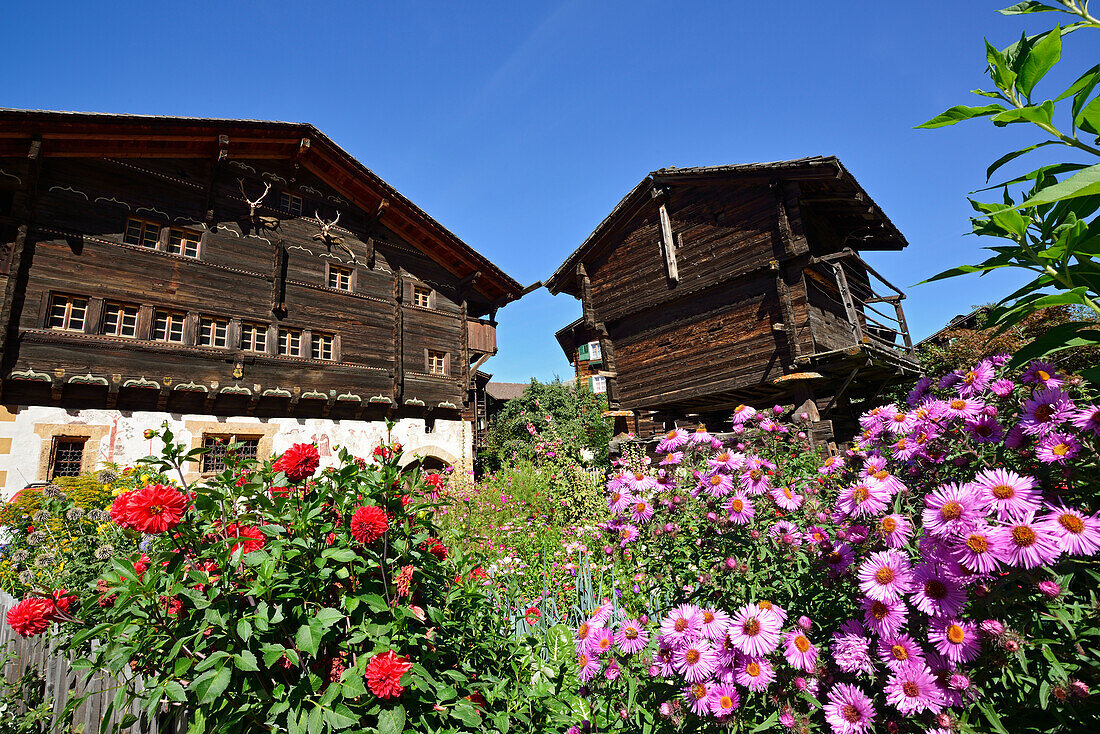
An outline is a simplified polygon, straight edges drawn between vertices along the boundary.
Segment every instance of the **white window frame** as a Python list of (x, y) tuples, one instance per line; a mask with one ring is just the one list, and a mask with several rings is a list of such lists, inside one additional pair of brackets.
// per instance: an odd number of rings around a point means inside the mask
[(591, 390), (594, 394), (605, 394), (607, 391), (607, 378), (601, 375), (594, 375), (589, 377), (589, 382)]
[(278, 343), (277, 350), (279, 355), (283, 356), (300, 358), (302, 355), (302, 346), (303, 332), (299, 329), (286, 329), (280, 328), (278, 336)]
[(311, 336), (310, 344), (311, 350), (310, 354), (312, 359), (317, 360), (331, 361), (335, 359), (335, 336), (329, 333), (313, 332)]
[(353, 279), (354, 271), (350, 268), (328, 264), (328, 276), (327, 283), (328, 287), (336, 290), (347, 291), (352, 291), (353, 287)]
[(588, 343), (589, 353), (589, 361), (602, 361), (602, 354), (599, 340)]
[(229, 320), (224, 318), (208, 316), (201, 316), (199, 324), (198, 345), (213, 348), (228, 348)]
[[(164, 226), (162, 223), (137, 217), (128, 217), (125, 223), (123, 234), (123, 243), (147, 249), (158, 249), (160, 242), (160, 235)], [(132, 242), (128, 241), (131, 223), (138, 224), (137, 242)], [(149, 234), (155, 235), (150, 239)]]
[(111, 336), (133, 338), (137, 336), (137, 324), (140, 307), (136, 305), (111, 301), (104, 303), (102, 334)]
[(251, 352), (262, 353), (266, 352), (268, 325), (257, 322), (242, 322), (240, 332), (240, 349)]
[(155, 309), (153, 323), (153, 339), (157, 341), (180, 344), (184, 343), (184, 337), (186, 316), (184, 312), (167, 309)]
[(285, 213), (295, 216), (302, 216), (303, 208), (304, 203), (302, 197), (287, 191), (281, 191), (279, 197), (279, 209)]
[(85, 297), (62, 294), (55, 294), (51, 296), (47, 318), (47, 325), (49, 329), (68, 331), (84, 331), (88, 311), (89, 299)]
[(446, 376), (446, 371), (447, 352), (438, 350), (427, 350), (427, 370), (428, 374), (439, 376)]
[[(202, 233), (196, 230), (179, 227), (170, 227), (165, 247), (167, 253), (198, 259), (201, 246)], [(173, 243), (173, 239), (179, 239), (178, 243)]]
[(413, 285), (413, 305), (424, 308), (431, 308), (433, 290), (427, 286)]

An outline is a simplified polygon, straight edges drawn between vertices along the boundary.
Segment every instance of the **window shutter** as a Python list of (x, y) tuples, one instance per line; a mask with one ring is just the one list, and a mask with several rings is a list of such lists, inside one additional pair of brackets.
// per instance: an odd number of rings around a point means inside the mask
[(586, 342), (578, 347), (578, 360), (587, 360), (590, 358), (589, 353), (589, 346)]
[(91, 334), (96, 334), (100, 332), (104, 303), (104, 298), (89, 298), (84, 325), (84, 333)]

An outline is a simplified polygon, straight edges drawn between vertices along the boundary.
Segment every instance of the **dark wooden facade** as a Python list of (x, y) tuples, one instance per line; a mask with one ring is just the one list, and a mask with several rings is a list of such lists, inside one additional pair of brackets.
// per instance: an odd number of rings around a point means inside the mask
[[(522, 292), (519, 285), (310, 125), (243, 121), (8, 111), (0, 112), (0, 326), (3, 402), (234, 415), (371, 418), (422, 413), (458, 419), (476, 366), (495, 351), (495, 312)], [(57, 315), (62, 298), (73, 298), (83, 317), (66, 325)], [(121, 308), (136, 316), (120, 336), (116, 322)]]
[(599, 339), (611, 406), (669, 421), (686, 417), (713, 421), (725, 419), (734, 405), (797, 401), (817, 416), (826, 409), (833, 414), (854, 395), (880, 389), (885, 382), (916, 368), (900, 302), (905, 296), (882, 278), (859, 257), (860, 250), (901, 250), (907, 241), (835, 157), (773, 163), (654, 171), (635, 187), (546, 283), (552, 293), (566, 292), (582, 300), (582, 319), (557, 333), (566, 355), (575, 362), (577, 343), (594, 335)]

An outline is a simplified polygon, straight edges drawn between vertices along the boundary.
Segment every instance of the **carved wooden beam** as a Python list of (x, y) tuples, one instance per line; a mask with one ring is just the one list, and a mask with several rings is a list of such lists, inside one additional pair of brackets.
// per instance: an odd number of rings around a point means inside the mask
[(285, 318), (287, 311), (285, 295), (286, 291), (286, 280), (288, 265), (288, 253), (281, 238), (274, 246), (273, 263), (271, 305), (271, 311)]
[(302, 137), (299, 142), (299, 145), (292, 162), (292, 173), (290, 179), (291, 184), (296, 182), (300, 168), (302, 159), (310, 151), (311, 142), (309, 138)]

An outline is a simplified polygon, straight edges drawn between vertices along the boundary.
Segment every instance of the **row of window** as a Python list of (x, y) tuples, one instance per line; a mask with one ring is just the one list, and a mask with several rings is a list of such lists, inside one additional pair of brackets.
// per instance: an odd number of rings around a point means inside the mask
[[(79, 296), (56, 294), (51, 298), (47, 323), (48, 328), (59, 330), (86, 332), (89, 298)], [(112, 336), (137, 338), (139, 305), (107, 301), (104, 305), (100, 333)], [(166, 309), (154, 309), (152, 324), (152, 338), (157, 341), (182, 344), (185, 339), (185, 325), (187, 314), (182, 311)], [(229, 348), (229, 318), (203, 315), (199, 317), (196, 343), (199, 347)], [(264, 323), (243, 321), (240, 326), (239, 349), (265, 354), (268, 350), (269, 325)], [(276, 340), (277, 352), (280, 356), (303, 357), (304, 330), (278, 326)], [(309, 342), (309, 355), (312, 359), (331, 360), (335, 359), (335, 336), (330, 333), (311, 331)]]
[[(225, 470), (226, 447), (234, 443), (239, 444), (235, 452), (239, 459), (258, 459), (259, 437), (246, 437), (231, 435), (203, 434), (202, 447), (208, 451), (202, 457), (202, 473), (217, 473)], [(84, 437), (56, 437), (54, 441), (51, 457), (51, 466), (48, 474), (51, 480), (58, 477), (75, 477), (81, 475), (83, 463), (85, 446), (88, 439)]]

